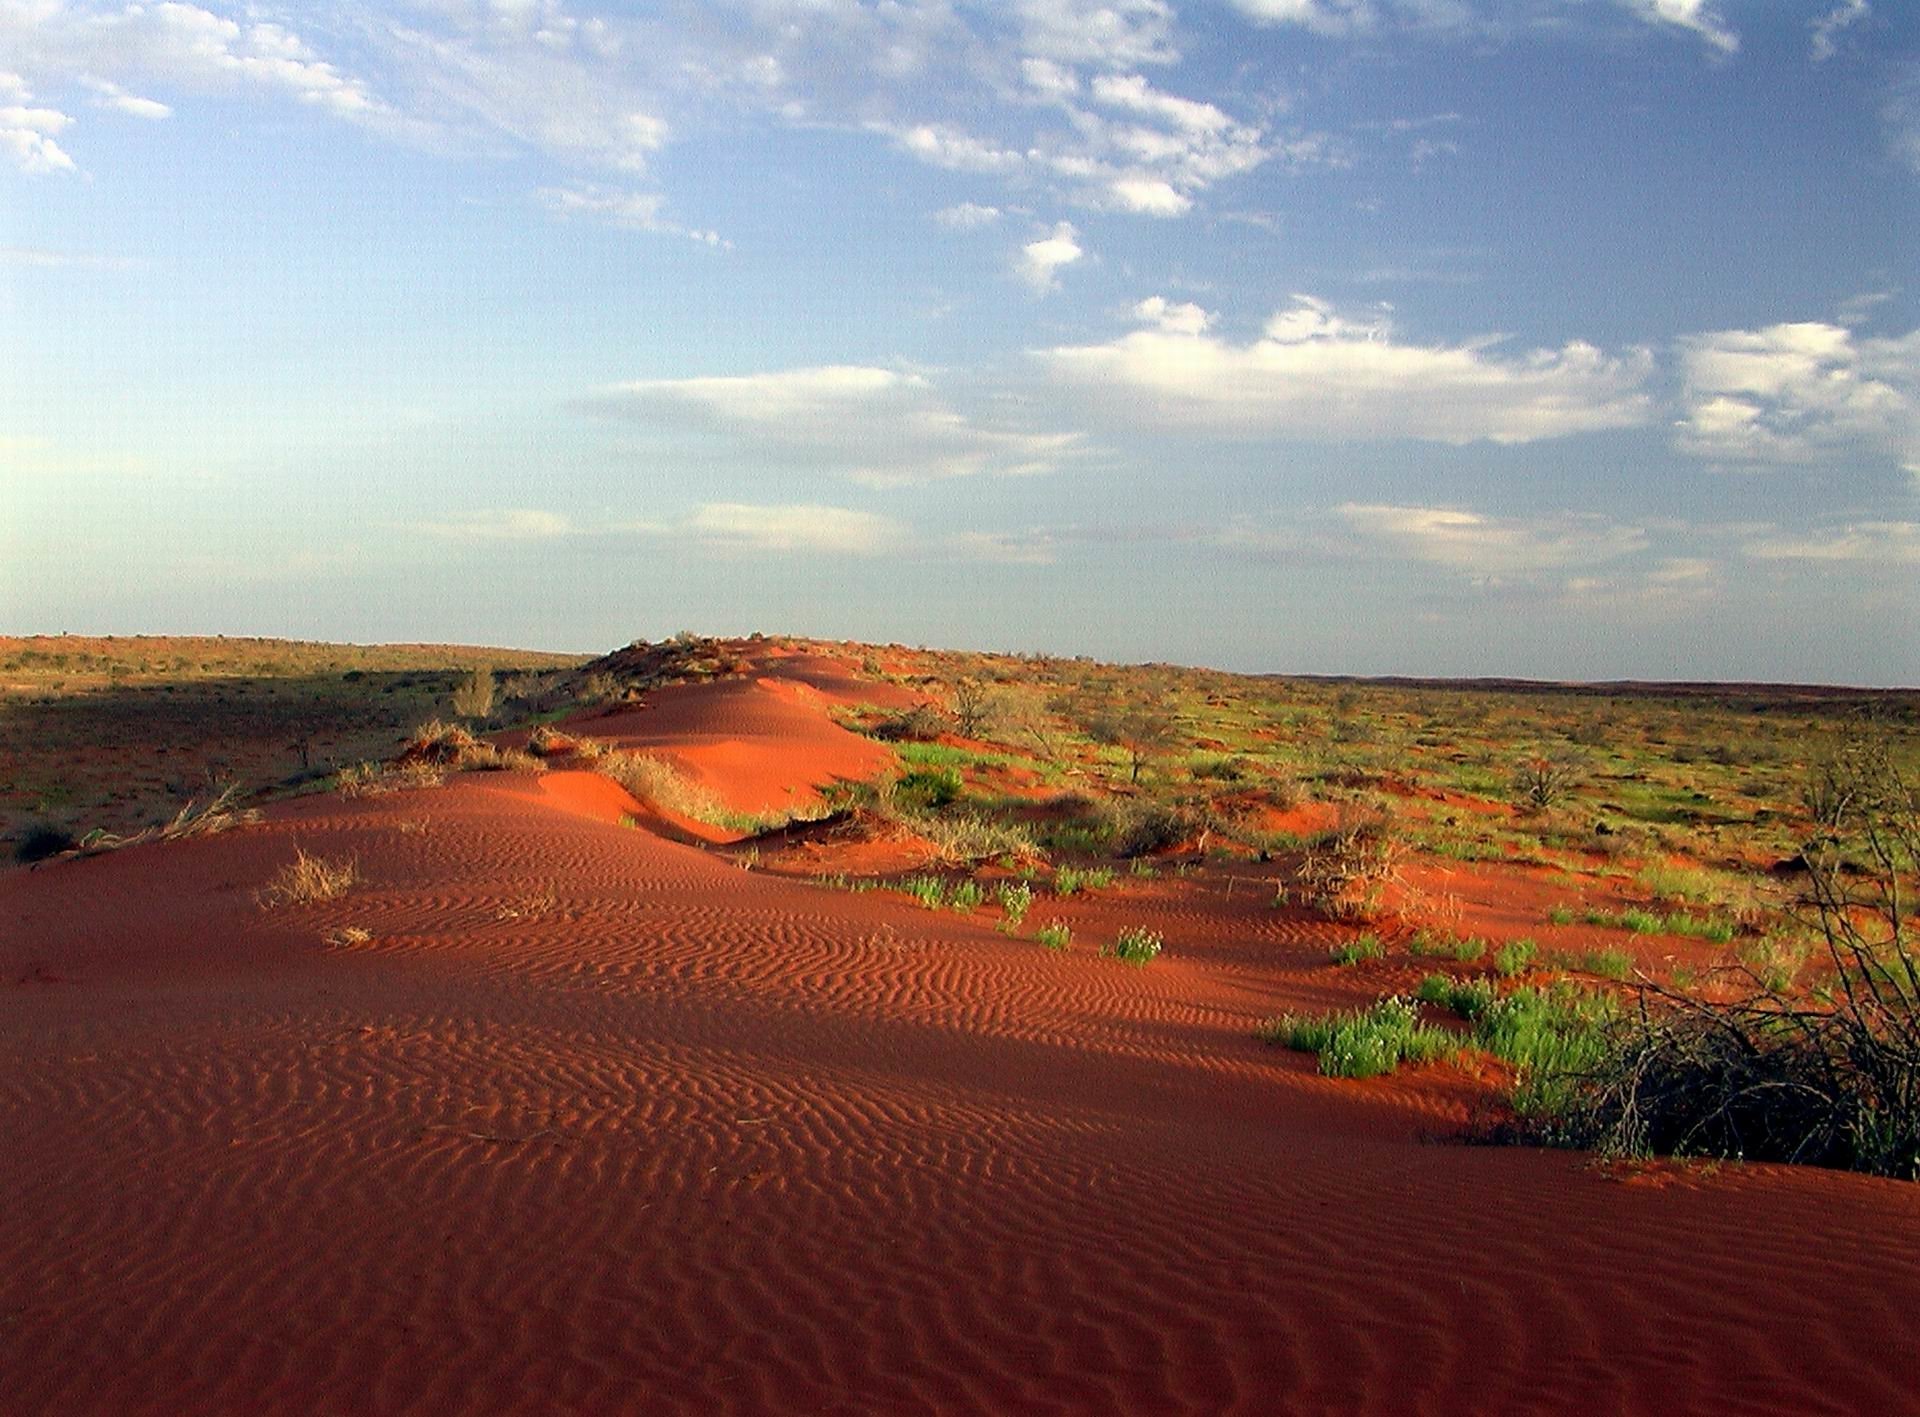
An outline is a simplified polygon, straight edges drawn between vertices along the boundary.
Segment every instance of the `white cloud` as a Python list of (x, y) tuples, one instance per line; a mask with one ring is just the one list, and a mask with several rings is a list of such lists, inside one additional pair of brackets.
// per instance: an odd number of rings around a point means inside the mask
[(1061, 63), (1094, 65), (1107, 68), (1129, 68), (1144, 64), (1168, 64), (1179, 58), (1171, 38), (1175, 14), (1166, 0), (1017, 0), (1015, 11), (1020, 25), (1022, 49), (1026, 54)]
[(1627, 7), (1648, 22), (1681, 28), (1697, 34), (1709, 47), (1723, 54), (1732, 54), (1739, 49), (1739, 38), (1721, 16), (1711, 0), (1621, 0)]
[(1869, 16), (1870, 8), (1867, 0), (1841, 0), (1835, 8), (1812, 23), (1813, 34), (1811, 56), (1815, 63), (1829, 61), (1838, 51), (1838, 35), (1844, 30)]
[(1854, 452), (1890, 456), (1920, 477), (1920, 330), (1894, 338), (1860, 338), (1843, 326), (1818, 322), (1780, 323), (1757, 330), (1719, 330), (1680, 342), (1686, 408), (1678, 434), (1682, 449), (1703, 457), (1746, 463), (1804, 463)]
[(1648, 543), (1643, 530), (1610, 522), (1602, 518), (1569, 516), (1551, 519), (1494, 518), (1459, 509), (1348, 503), (1335, 511), (1356, 532), (1419, 560), (1477, 577), (1496, 579), (1609, 561), (1642, 550)]
[(1338, 439), (1410, 438), (1459, 444), (1481, 440), (1514, 443), (1645, 423), (1652, 409), (1643, 387), (1652, 369), (1651, 356), (1642, 349), (1611, 357), (1585, 342), (1504, 357), (1491, 352), (1490, 342), (1433, 346), (1399, 343), (1381, 313), (1350, 317), (1309, 296), (1296, 296), (1292, 306), (1276, 314), (1258, 339), (1239, 345), (1209, 332), (1207, 313), (1194, 307), (1144, 301), (1135, 313), (1148, 326), (1104, 344), (1053, 348), (1039, 354), (1054, 380), (1133, 418), (1227, 434)]
[(899, 523), (877, 514), (842, 508), (806, 504), (764, 505), (733, 503), (711, 503), (699, 507), (687, 522), (687, 529), (718, 547), (769, 552), (804, 552), (851, 555), (877, 555), (900, 547), (907, 537)]
[[(75, 164), (55, 138), (73, 122), (69, 116), (57, 110), (20, 102), (0, 104), (0, 153), (10, 157), (15, 166), (26, 173), (41, 174), (73, 170)], [(15, 86), (15, 92), (23, 99), (27, 97), (23, 86)]]
[(106, 80), (92, 79), (87, 83), (99, 96), (100, 105), (136, 117), (151, 121), (163, 120), (172, 116), (174, 110), (164, 103), (130, 93), (118, 85)]
[(1743, 545), (1744, 554), (1754, 559), (1846, 563), (1920, 564), (1920, 521), (1864, 521), (1836, 529), (1797, 536), (1778, 534), (1757, 538)]
[(877, 367), (826, 366), (758, 374), (637, 381), (619, 386), (587, 402), (591, 409), (632, 419), (657, 432), (718, 434), (728, 441), (742, 462), (763, 469), (770, 465), (842, 476), (867, 486), (888, 487), (973, 475), (1021, 476), (1053, 472), (1080, 452), (1079, 434), (1040, 432), (985, 424), (949, 407), (925, 376)]
[(935, 212), (935, 220), (942, 226), (955, 230), (972, 230), (997, 222), (1002, 216), (1002, 210), (995, 206), (978, 204), (971, 202), (963, 202)]
[(629, 230), (682, 236), (708, 245), (723, 246), (729, 245), (714, 231), (690, 229), (664, 218), (665, 200), (662, 194), (634, 192), (585, 184), (540, 189), (537, 196), (549, 210), (563, 217), (583, 216), (598, 219)]
[[(244, 24), (187, 3), (82, 6), (66, 0), (0, 3), (0, 50), (12, 68), (44, 88), (76, 83), (94, 89), (104, 105), (147, 120), (170, 116), (170, 105), (122, 87), (122, 82), (199, 92), (261, 91), (275, 93), (360, 122), (382, 122), (394, 117), (363, 83), (316, 55), (299, 36), (280, 24), (250, 16)], [(31, 172), (70, 169), (74, 163), (51, 139), (72, 120), (55, 110), (0, 106), (0, 148)], [(25, 93), (20, 78), (12, 75), (16, 97)], [(9, 86), (0, 83), (0, 104)]]
[(1295, 25), (1323, 35), (1343, 35), (1374, 28), (1379, 23), (1379, 17), (1368, 0), (1232, 0), (1233, 5), (1258, 23)]
[(445, 520), (420, 523), (420, 529), (437, 536), (461, 540), (491, 541), (552, 539), (570, 534), (573, 530), (571, 523), (563, 516), (543, 510), (520, 508), (478, 510)]
[(949, 124), (919, 124), (906, 127), (875, 123), (876, 130), (890, 134), (902, 151), (927, 164), (945, 169), (982, 174), (1005, 174), (1021, 170), (1027, 161), (1023, 154), (975, 136)]
[(1016, 266), (1016, 274), (1038, 293), (1043, 294), (1058, 288), (1058, 271), (1083, 258), (1084, 252), (1077, 240), (1077, 234), (1071, 223), (1059, 222), (1048, 236), (1037, 239), (1024, 245)]

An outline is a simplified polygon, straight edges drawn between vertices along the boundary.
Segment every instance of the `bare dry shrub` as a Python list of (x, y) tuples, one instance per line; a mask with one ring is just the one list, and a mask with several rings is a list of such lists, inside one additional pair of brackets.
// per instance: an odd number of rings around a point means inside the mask
[(472, 720), (485, 719), (493, 713), (495, 701), (495, 683), (491, 671), (477, 668), (470, 672), (456, 688), (452, 697), (453, 712), (459, 717)]
[(1335, 920), (1375, 919), (1384, 908), (1386, 887), (1400, 880), (1398, 866), (1405, 847), (1391, 819), (1381, 812), (1343, 811), (1339, 822), (1308, 849), (1289, 893), (1291, 898)]

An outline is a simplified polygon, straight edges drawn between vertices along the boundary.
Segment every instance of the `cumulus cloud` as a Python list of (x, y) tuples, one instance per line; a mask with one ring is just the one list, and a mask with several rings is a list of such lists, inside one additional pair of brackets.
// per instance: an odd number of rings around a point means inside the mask
[(951, 408), (923, 375), (869, 366), (825, 366), (757, 374), (634, 381), (589, 399), (588, 408), (629, 419), (659, 433), (704, 433), (720, 436), (743, 462), (834, 474), (868, 486), (887, 487), (974, 475), (1018, 476), (1052, 472), (1079, 453), (1078, 433), (1037, 432), (983, 423)]
[(74, 170), (73, 160), (55, 140), (72, 122), (71, 117), (58, 110), (32, 104), (30, 89), (19, 76), (0, 71), (0, 153), (8, 157), (17, 168), (32, 175)]
[(1347, 503), (1335, 509), (1338, 516), (1356, 533), (1421, 561), (1480, 578), (1501, 578), (1606, 562), (1644, 549), (1648, 543), (1644, 531), (1596, 517), (1568, 516), (1550, 519), (1497, 518), (1453, 508)]
[(1342, 35), (1373, 28), (1378, 22), (1378, 15), (1369, 0), (1231, 0), (1235, 7), (1259, 23), (1293, 25), (1324, 35)]
[(1024, 244), (1016, 265), (1016, 274), (1037, 293), (1042, 294), (1058, 289), (1058, 271), (1083, 258), (1084, 252), (1077, 240), (1077, 233), (1071, 224), (1063, 221), (1057, 224), (1049, 235)]
[(1652, 409), (1643, 387), (1652, 369), (1651, 355), (1641, 349), (1614, 357), (1586, 343), (1503, 356), (1487, 341), (1458, 345), (1420, 345), (1399, 341), (1381, 310), (1351, 315), (1304, 294), (1270, 320), (1259, 338), (1238, 344), (1212, 332), (1206, 311), (1156, 298), (1135, 308), (1145, 327), (1103, 344), (1052, 348), (1037, 355), (1056, 383), (1108, 404), (1123, 416), (1231, 435), (1348, 439), (1410, 438), (1458, 444), (1482, 440), (1515, 443), (1646, 423)]
[(870, 556), (898, 548), (906, 539), (905, 529), (891, 519), (874, 513), (812, 504), (770, 505), (735, 503), (710, 503), (699, 507), (687, 521), (687, 529), (712, 545), (724, 548), (771, 552), (794, 552)]
[(1725, 330), (1692, 337), (1680, 343), (1686, 409), (1677, 431), (1681, 448), (1700, 456), (1736, 463), (1804, 463), (1847, 453), (1891, 456), (1910, 472), (1920, 477), (1920, 329), (1898, 338), (1862, 338), (1846, 327), (1822, 322), (1794, 322), (1750, 330)]
[(1739, 49), (1739, 38), (1709, 0), (1621, 0), (1627, 7), (1647, 22), (1685, 29), (1695, 34), (1712, 49), (1723, 54), (1732, 54)]
[(715, 231), (691, 229), (670, 221), (664, 216), (665, 198), (662, 194), (626, 191), (589, 184), (575, 184), (570, 186), (540, 189), (537, 196), (549, 210), (562, 217), (588, 217), (629, 230), (682, 236), (705, 244), (719, 246), (728, 244)]

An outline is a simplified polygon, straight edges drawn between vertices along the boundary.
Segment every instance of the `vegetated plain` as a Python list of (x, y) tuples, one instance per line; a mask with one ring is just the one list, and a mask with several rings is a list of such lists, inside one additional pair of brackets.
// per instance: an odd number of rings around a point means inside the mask
[(1710, 1040), (1732, 1029), (1774, 1068), (1817, 1067), (1866, 1039), (1899, 1087), (1905, 921), (1868, 887), (1912, 884), (1894, 784), (1916, 781), (1920, 695), (1797, 688), (1346, 682), (790, 640), (678, 637), (586, 661), (503, 652), (191, 641), (0, 641), (11, 853), (33, 861), (0, 875), (0, 1131), (22, 1141), (0, 1160), (0, 1359), (38, 1410), (426, 1408), (989, 1410), (1897, 1410), (1911, 1399), (1906, 1333), (1920, 1288), (1920, 1187), (1832, 1168), (1900, 1174), (1911, 1116), (1835, 1083), (1855, 1111), (1756, 1112), (1781, 1079), (1730, 1071)]

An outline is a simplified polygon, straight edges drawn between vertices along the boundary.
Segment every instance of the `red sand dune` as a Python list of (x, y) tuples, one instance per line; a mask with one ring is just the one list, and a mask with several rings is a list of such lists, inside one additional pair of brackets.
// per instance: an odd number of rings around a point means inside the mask
[[(1916, 1410), (1920, 1187), (1775, 1167), (1603, 1169), (1576, 1155), (1423, 1142), (1459, 1121), (1473, 1083), (1447, 1068), (1361, 1084), (1333, 1081), (1249, 1036), (1274, 1009), (1332, 1004), (1324, 927), (1214, 882), (1121, 880), (1109, 894), (1034, 907), (1072, 920), (1080, 943), (1061, 957), (960, 916), (743, 871), (717, 854), (619, 824), (637, 805), (599, 778), (468, 774), (437, 790), (284, 804), (259, 827), (0, 875), (0, 1410), (22, 1413), (341, 1412), (1900, 1412)], [(789, 683), (669, 693), (614, 734), (682, 753), (739, 801), (791, 779), (723, 743), (791, 739), (817, 768), (832, 726)], [(298, 845), (360, 862), (360, 883), (332, 903), (262, 909), (254, 895)], [(1144, 971), (1093, 957), (1093, 943), (1134, 922), (1164, 931), (1168, 953)], [(374, 932), (364, 947), (325, 948), (322, 932), (351, 923)]]

